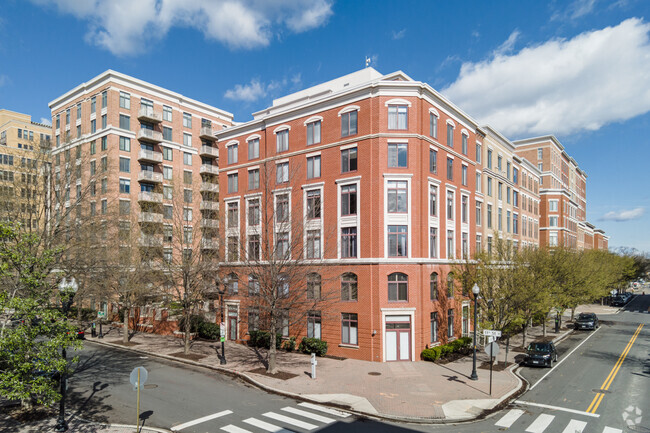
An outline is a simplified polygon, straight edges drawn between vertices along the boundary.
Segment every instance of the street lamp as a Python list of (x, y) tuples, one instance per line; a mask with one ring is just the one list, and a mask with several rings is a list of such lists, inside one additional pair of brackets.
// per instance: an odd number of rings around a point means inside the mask
[(220, 365), (224, 365), (227, 364), (225, 353), (225, 338), (221, 337), (224, 331), (222, 328), (225, 324), (224, 319), (224, 304), (223, 297), (225, 293), (225, 287), (220, 288), (219, 281), (217, 278), (215, 282), (217, 289), (217, 291), (220, 296), (220, 307), (221, 319), (220, 328), (221, 350)]
[(472, 380), (478, 380), (476, 365), (476, 355), (477, 333), (477, 301), (480, 290), (479, 286), (475, 283), (472, 288), (472, 292), (474, 295), (474, 319), (473, 342), (473, 367), (472, 372), (470, 378)]
[[(55, 432), (64, 432), (68, 430), (68, 425), (65, 418), (65, 403), (67, 387), (67, 357), (66, 348), (65, 345), (62, 349), (62, 357), (64, 361), (65, 367), (60, 377), (60, 384), (61, 396), (59, 414), (55, 428)], [(63, 314), (67, 323), (67, 315), (74, 300), (74, 296), (78, 288), (78, 285), (73, 277), (68, 283), (64, 277), (59, 285), (60, 294)]]

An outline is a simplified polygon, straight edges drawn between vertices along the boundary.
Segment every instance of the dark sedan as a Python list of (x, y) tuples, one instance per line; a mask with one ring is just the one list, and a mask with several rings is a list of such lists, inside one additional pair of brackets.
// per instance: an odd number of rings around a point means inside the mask
[(552, 367), (552, 363), (557, 361), (557, 352), (555, 346), (552, 342), (533, 342), (528, 345), (527, 353), (523, 361), (523, 365)]
[(623, 296), (622, 295), (612, 296), (610, 303), (611, 306), (623, 306), (627, 303), (627, 299)]
[(574, 326), (576, 330), (583, 329), (595, 330), (599, 327), (599, 323), (598, 318), (595, 313), (580, 313), (577, 318)]

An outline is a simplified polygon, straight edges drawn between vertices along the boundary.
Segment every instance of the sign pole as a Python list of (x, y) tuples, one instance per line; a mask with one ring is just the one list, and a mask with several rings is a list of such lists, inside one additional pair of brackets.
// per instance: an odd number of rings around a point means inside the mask
[(489, 393), (491, 396), (492, 386), (492, 380), (493, 362), (493, 355), (492, 357), (493, 349), (493, 344), (490, 344), (490, 376)]
[(140, 369), (138, 369), (137, 374), (137, 401), (136, 408), (137, 412), (136, 421), (136, 433), (139, 431), (139, 424), (140, 404)]

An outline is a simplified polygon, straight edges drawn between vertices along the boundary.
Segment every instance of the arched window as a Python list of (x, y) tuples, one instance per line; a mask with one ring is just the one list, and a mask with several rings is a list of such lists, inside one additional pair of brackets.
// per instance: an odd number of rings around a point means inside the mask
[(238, 289), (239, 279), (237, 274), (233, 273), (232, 273), (228, 275), (227, 286), (227, 290), (230, 295), (237, 294), (238, 294)]
[(439, 278), (438, 273), (434, 272), (430, 274), (430, 299), (433, 301), (438, 300), (438, 296)]
[(321, 298), (321, 276), (317, 273), (310, 273), (307, 277), (307, 299), (313, 300), (317, 300)]
[(454, 276), (453, 272), (449, 272), (447, 276), (447, 294), (448, 298), (453, 298), (454, 296)]
[(346, 301), (357, 301), (357, 278), (356, 274), (352, 273), (344, 273), (341, 277), (341, 300)]
[(248, 290), (249, 296), (255, 296), (259, 295), (260, 291), (260, 285), (259, 280), (256, 275), (252, 274), (250, 274), (248, 278)]
[(408, 275), (401, 273), (393, 273), (388, 276), (388, 301), (408, 301)]

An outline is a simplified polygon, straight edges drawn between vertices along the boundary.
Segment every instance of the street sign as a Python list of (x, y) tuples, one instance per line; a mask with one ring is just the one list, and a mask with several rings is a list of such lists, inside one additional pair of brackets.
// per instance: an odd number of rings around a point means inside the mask
[(495, 337), (501, 337), (502, 333), (501, 331), (497, 330), (483, 330), (483, 334), (484, 336)]
[(220, 324), (220, 340), (221, 342), (225, 342), (226, 338), (226, 333), (225, 324), (226, 323), (222, 322)]
[(495, 357), (498, 355), (499, 351), (499, 347), (497, 343), (496, 342), (492, 342), (488, 344), (486, 344), (484, 349), (485, 353), (489, 356)]
[(106, 315), (104, 311), (98, 311), (97, 313), (97, 317), (100, 318), (105, 318)]
[(132, 370), (130, 377), (130, 383), (134, 386), (134, 390), (137, 390), (139, 384), (140, 389), (143, 389), (143, 386), (147, 379), (148, 375), (147, 370), (143, 367), (137, 367)]

